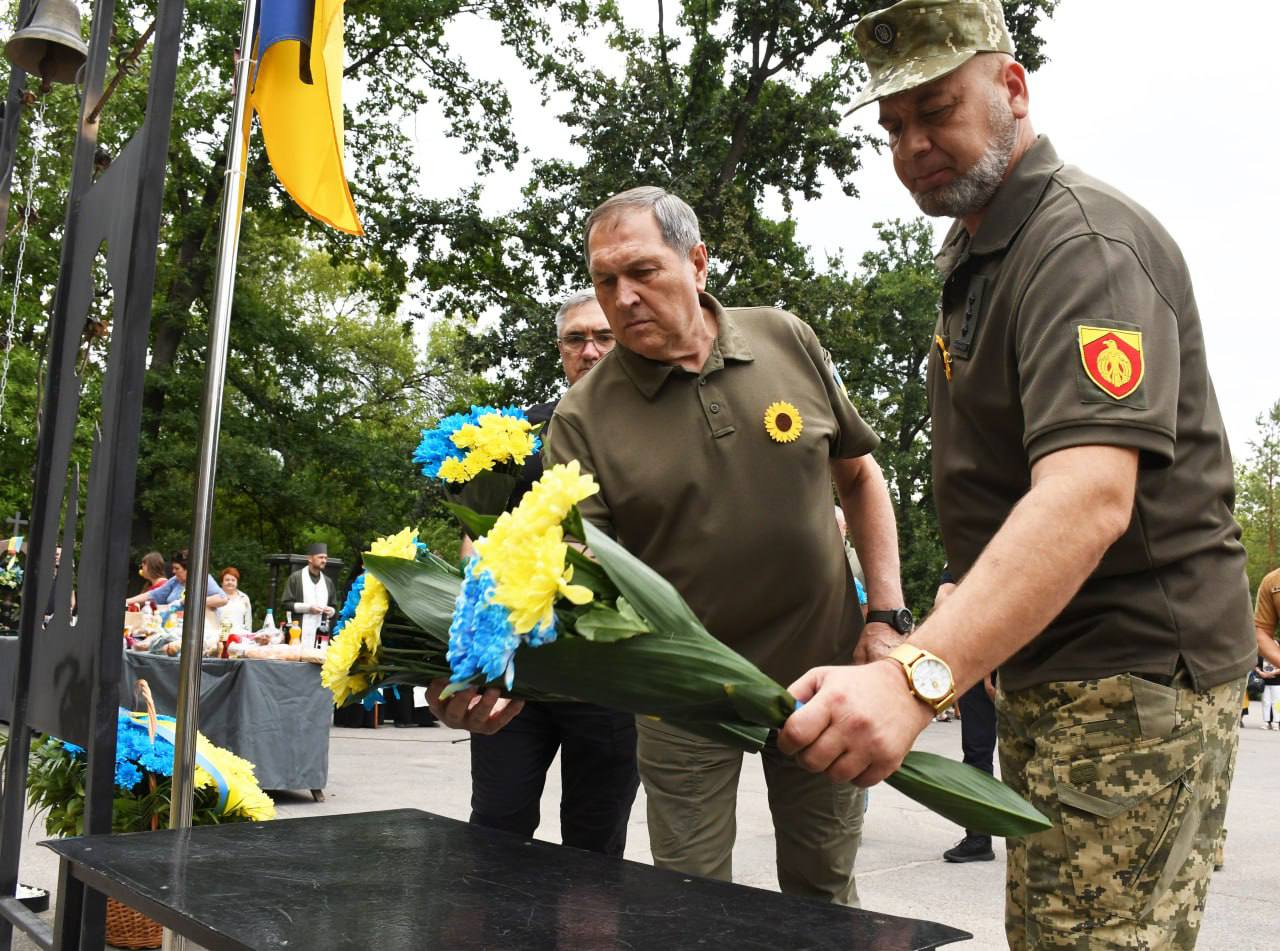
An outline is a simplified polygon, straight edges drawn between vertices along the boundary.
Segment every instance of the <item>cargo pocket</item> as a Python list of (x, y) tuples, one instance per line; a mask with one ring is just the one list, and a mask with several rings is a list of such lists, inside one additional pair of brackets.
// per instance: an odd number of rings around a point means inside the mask
[(1054, 770), (1063, 831), (1069, 848), (1069, 872), (1077, 898), (1094, 911), (1129, 918), (1142, 918), (1169, 886), (1190, 851), (1201, 810), (1191, 783), (1203, 752), (1200, 729), (1194, 727), (1174, 735), (1057, 761)]

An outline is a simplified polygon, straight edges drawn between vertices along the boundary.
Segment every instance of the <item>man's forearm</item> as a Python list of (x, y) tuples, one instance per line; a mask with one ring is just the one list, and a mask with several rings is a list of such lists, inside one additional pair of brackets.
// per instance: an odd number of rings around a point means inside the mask
[(887, 486), (879, 466), (870, 456), (865, 456), (855, 471), (845, 467), (833, 467), (837, 489), (853, 543), (865, 575), (869, 609), (874, 610), (896, 609), (905, 606), (901, 584), (899, 555), (895, 516)]
[(958, 693), (963, 693), (1037, 635), (1061, 612), (1124, 529), (1131, 513), (1133, 484), (1119, 478), (1100, 485), (1090, 470), (1097, 465), (1124, 464), (1123, 477), (1131, 470), (1136, 480), (1136, 453), (1127, 459), (1108, 456), (1125, 450), (1109, 450), (1102, 456), (1080, 456), (1074, 465), (1060, 468), (1033, 485), (950, 596), (912, 636), (912, 642), (943, 657), (951, 665)]
[(1258, 645), (1258, 653), (1275, 666), (1280, 667), (1280, 646), (1277, 642), (1273, 632), (1267, 630), (1260, 626), (1255, 625)]

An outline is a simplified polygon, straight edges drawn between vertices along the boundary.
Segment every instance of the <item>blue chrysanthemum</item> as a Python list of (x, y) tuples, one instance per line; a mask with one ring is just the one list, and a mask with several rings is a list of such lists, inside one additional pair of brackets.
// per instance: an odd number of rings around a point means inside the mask
[(462, 587), (457, 599), (450, 631), (447, 658), (452, 672), (451, 682), (465, 683), (481, 672), (486, 683), (503, 678), (509, 690), (514, 682), (514, 654), (521, 641), (513, 628), (507, 610), (493, 600), (494, 582), (489, 571), (477, 571), (478, 559), (472, 558), (467, 563)]
[(448, 458), (460, 460), (465, 457), (465, 452), (453, 443), (452, 436), (465, 425), (474, 424), (483, 409), (492, 412), (492, 408), (481, 408), (473, 407), (470, 412), (462, 414), (452, 414), (441, 419), (435, 428), (422, 431), (422, 440), (413, 455), (413, 461), (421, 465), (422, 474), (429, 478), (438, 478), (440, 465)]
[(332, 634), (336, 637), (350, 620), (354, 617), (365, 585), (365, 574), (363, 571), (355, 580), (349, 590), (344, 604), (335, 621)]
[(115, 769), (115, 784), (122, 789), (131, 789), (142, 780), (143, 775), (135, 763), (127, 761), (117, 761)]
[[(422, 440), (413, 453), (413, 461), (421, 466), (422, 475), (437, 480), (441, 464), (448, 459), (462, 460), (467, 452), (454, 444), (453, 435), (464, 426), (476, 424), (482, 415), (497, 414), (526, 421), (527, 417), (522, 409), (513, 406), (501, 408), (489, 406), (472, 406), (469, 412), (449, 415), (441, 419), (434, 429), (422, 430)], [(541, 441), (535, 436), (532, 452), (535, 456), (540, 450)]]

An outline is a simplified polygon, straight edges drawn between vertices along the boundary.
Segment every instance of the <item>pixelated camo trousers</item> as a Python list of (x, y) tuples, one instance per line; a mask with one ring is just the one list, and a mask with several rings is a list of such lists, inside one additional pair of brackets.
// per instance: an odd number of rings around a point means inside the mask
[(1169, 686), (1126, 674), (1097, 680), (1056, 682), (1001, 694), (998, 701), (1000, 760), (1003, 780), (1054, 821), (1052, 829), (1008, 843), (1006, 931), (1012, 949), (1189, 949), (1195, 947), (1237, 750), (1242, 681), (1196, 692), (1183, 673)]

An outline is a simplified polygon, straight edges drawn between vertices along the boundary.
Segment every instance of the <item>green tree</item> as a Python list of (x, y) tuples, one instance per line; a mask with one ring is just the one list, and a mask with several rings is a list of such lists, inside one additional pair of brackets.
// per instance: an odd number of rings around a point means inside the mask
[[(368, 235), (357, 239), (316, 226), (282, 193), (256, 135), (250, 152), (215, 526), (214, 561), (253, 569), (260, 554), (322, 537), (351, 558), (377, 533), (425, 518), (442, 542), (451, 536), (406, 458), (428, 418), (471, 400), (533, 402), (559, 388), (559, 371), (546, 328), (553, 301), (585, 281), (578, 230), (589, 208), (622, 186), (664, 184), (688, 198), (700, 215), (713, 255), (712, 289), (727, 303), (782, 303), (826, 331), (852, 319), (863, 284), (829, 262), (818, 264), (796, 237), (791, 208), (835, 188), (850, 195), (866, 141), (840, 132), (841, 113), (865, 76), (849, 33), (859, 17), (882, 1), (827, 5), (785, 0), (661, 0), (649, 28), (629, 25), (611, 0), (349, 0), (345, 8), (348, 60), (347, 169)], [(219, 0), (189, 0), (169, 156), (143, 414), (134, 550), (186, 544), (224, 164), (232, 62), (240, 20), (236, 7)], [(48, 133), (32, 201), (11, 223), (31, 217), (6, 407), (0, 423), (0, 507), (28, 509), (49, 304), (56, 279), (68, 174), (79, 105), (69, 87), (45, 98)], [(507, 81), (535, 83), (566, 107), (556, 116), (580, 152), (577, 160), (535, 158), (519, 206), (504, 214), (485, 213), (480, 200), (485, 181), (512, 173), (523, 153), (510, 128), (510, 102), (501, 83), (479, 79), (450, 44), (447, 25), (461, 16), (488, 18), (528, 72)], [(447, 120), (451, 146), (475, 158), (476, 181), (456, 196), (431, 195), (405, 129), (424, 106), (438, 107)], [(109, 288), (99, 274), (100, 305), (84, 329), (82, 429), (74, 458), (87, 464), (103, 361), (110, 339)], [(104, 163), (115, 159), (144, 116), (147, 56), (104, 110), (98, 138)], [(1007, 0), (1006, 11), (1023, 61), (1033, 68), (1042, 58), (1037, 30), (1055, 0)], [(127, 0), (116, 5), (115, 50), (131, 47), (154, 13), (144, 0)], [(873, 359), (872, 333), (849, 334), (840, 359), (852, 371)], [(404, 317), (443, 315), (420, 360)], [(33, 137), (20, 140), (15, 198), (23, 193)], [(609, 49), (623, 64), (613, 71), (586, 60), (587, 49)], [(18, 242), (3, 245), (4, 275), (12, 275)], [(479, 332), (481, 315), (501, 316), (494, 332)], [(918, 482), (908, 478), (898, 498), (917, 498)]]
[[(476, 188), (434, 206), (439, 214), (423, 221), (417, 245), (444, 248), (417, 269), (437, 310), (467, 322), (494, 311), (504, 318), (492, 333), (472, 339), (466, 355), (476, 369), (496, 376), (513, 399), (536, 402), (556, 388), (555, 353), (546, 346), (544, 326), (556, 301), (585, 283), (580, 227), (591, 207), (623, 188), (643, 184), (666, 186), (686, 199), (698, 214), (711, 255), (710, 287), (725, 304), (781, 304), (819, 325), (845, 309), (854, 288), (839, 269), (821, 269), (796, 237), (791, 212), (796, 201), (814, 201), (831, 189), (856, 195), (854, 177), (870, 138), (841, 131), (842, 114), (866, 76), (851, 33), (859, 18), (883, 2), (815, 4), (789, 0), (690, 0), (671, 4), (658, 0), (653, 33), (628, 25), (613, 3), (563, 5), (559, 12), (578, 11), (576, 44), (549, 55), (544, 48), (517, 48), (536, 83), (570, 104), (559, 116), (582, 158), (535, 161), (520, 206), (505, 215), (484, 215)], [(1022, 61), (1034, 69), (1043, 59), (1036, 29), (1054, 7), (1054, 0), (1021, 0), (1004, 4)], [(581, 49), (607, 47), (624, 58), (620, 73), (585, 62)], [(781, 218), (764, 210), (780, 202)]]
[(831, 320), (821, 332), (861, 413), (882, 440), (875, 457), (883, 469), (895, 507), (904, 587), (908, 604), (919, 612), (931, 605), (944, 558), (936, 524), (930, 464), (929, 413), (924, 378), (941, 290), (941, 279), (932, 262), (932, 230), (922, 218), (907, 223), (897, 220), (875, 226), (882, 245), (863, 256), (857, 291), (848, 310)]
[(1256, 590), (1264, 575), (1280, 565), (1280, 400), (1268, 412), (1259, 415), (1256, 421), (1259, 431), (1258, 438), (1249, 443), (1250, 453), (1248, 460), (1236, 466), (1237, 497), (1235, 514), (1242, 527), (1242, 539), (1248, 555), (1248, 573), (1251, 590)]

